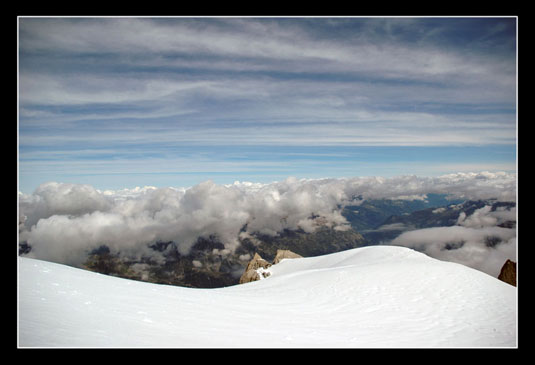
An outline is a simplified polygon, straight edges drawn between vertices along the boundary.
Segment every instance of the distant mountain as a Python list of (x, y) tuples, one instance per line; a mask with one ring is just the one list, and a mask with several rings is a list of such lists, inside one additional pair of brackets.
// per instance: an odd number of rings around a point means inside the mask
[(455, 199), (449, 200), (445, 194), (427, 194), (426, 200), (402, 200), (378, 199), (364, 200), (361, 204), (357, 205), (345, 206), (341, 213), (348, 221), (354, 230), (358, 232), (375, 229), (382, 225), (390, 216), (399, 216), (426, 209), (441, 207), (462, 203), (464, 200)]
[(206, 238), (199, 238), (188, 255), (180, 255), (175, 242), (159, 242), (149, 247), (161, 254), (162, 260), (156, 260), (152, 257), (133, 258), (125, 257), (117, 253), (112, 253), (105, 245), (90, 253), (84, 267), (92, 271), (120, 277), (157, 283), (200, 288), (211, 288), (228, 286), (237, 284), (249, 261), (256, 253), (271, 261), (275, 258), (278, 249), (290, 250), (304, 257), (327, 254), (364, 246), (366, 241), (360, 234), (350, 229), (346, 231), (337, 230), (326, 227), (320, 227), (315, 232), (309, 233), (299, 230), (286, 230), (275, 236), (256, 234), (241, 239), (239, 247), (233, 252), (224, 252), (225, 246), (214, 236)]
[[(240, 234), (239, 245), (234, 251), (230, 252), (217, 236), (199, 237), (187, 255), (181, 254), (178, 249), (178, 242), (157, 242), (149, 246), (149, 251), (146, 256), (130, 257), (120, 252), (114, 252), (104, 245), (90, 252), (83, 267), (92, 271), (114, 276), (157, 283), (200, 288), (210, 288), (223, 287), (237, 284), (249, 261), (257, 254), (269, 261), (273, 260), (278, 249), (290, 250), (304, 257), (318, 256), (365, 246), (375, 245), (390, 241), (404, 232), (424, 228), (456, 225), (460, 215), (464, 213), (466, 217), (470, 216), (478, 209), (491, 205), (493, 210), (512, 207), (516, 204), (493, 201), (471, 201), (449, 200), (442, 194), (428, 194), (426, 200), (390, 200), (384, 199), (364, 200), (359, 204), (343, 207), (341, 212), (350, 224), (350, 228), (345, 230), (333, 229), (326, 225), (317, 227), (315, 232), (308, 233), (302, 230), (285, 230), (274, 236), (257, 233)], [(31, 251), (31, 247), (22, 241), (19, 245), (19, 255), (26, 255)], [(513, 228), (517, 224), (514, 220), (500, 223), (502, 227)]]
[(304, 257), (317, 256), (346, 250), (364, 246), (366, 242), (363, 236), (359, 233), (351, 229), (345, 231), (341, 231), (325, 227), (321, 227), (312, 233), (307, 233), (301, 230), (286, 230), (277, 236), (272, 236), (257, 234), (254, 237), (261, 242), (255, 245), (252, 241), (242, 241), (242, 246), (236, 251), (239, 253), (246, 253), (257, 252), (263, 257), (268, 260), (273, 260), (278, 249), (283, 249), (290, 250)]
[[(489, 200), (486, 201), (480, 200), (478, 201), (466, 201), (459, 204), (451, 204), (437, 208), (433, 207), (389, 216), (379, 224), (372, 229), (362, 230), (361, 232), (368, 244), (377, 244), (392, 240), (403, 232), (413, 230), (425, 228), (455, 226), (458, 222), (459, 216), (463, 213), (467, 217), (472, 215), (477, 210), (487, 206), (491, 206), (491, 212), (495, 211), (500, 208), (510, 209), (516, 205), (512, 202), (500, 202)], [(500, 225), (506, 228), (513, 228), (517, 222), (511, 221), (506, 221)]]

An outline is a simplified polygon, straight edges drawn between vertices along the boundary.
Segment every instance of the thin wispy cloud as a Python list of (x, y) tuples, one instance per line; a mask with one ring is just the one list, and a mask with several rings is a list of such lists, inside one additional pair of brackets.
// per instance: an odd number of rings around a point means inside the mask
[[(194, 173), (179, 162), (187, 159), (207, 173), (217, 163), (230, 175), (235, 172), (239, 179), (254, 178), (242, 172), (256, 162), (260, 166), (290, 163), (296, 175), (319, 174), (309, 158), (307, 171), (289, 156), (299, 147), (332, 153), (335, 147), (365, 148), (368, 156), (376, 155), (377, 147), (390, 146), (389, 157), (394, 160), (414, 161), (414, 148), (451, 147), (454, 155), (463, 147), (482, 148), (488, 158), (477, 161), (469, 155), (464, 163), (513, 167), (515, 163), (516, 128), (516, 18), (285, 18), (189, 17), (166, 18), (40, 18), (24, 17), (19, 19), (19, 133), (21, 185), (27, 193), (46, 180), (74, 180), (71, 171), (92, 165), (95, 173), (110, 174), (114, 171), (169, 171)], [(365, 161), (352, 160), (330, 161), (331, 168), (323, 167), (322, 176), (349, 176), (362, 173)], [(68, 168), (40, 174), (29, 172), (42, 160), (63, 161)], [(234, 149), (255, 158), (238, 160), (230, 158)], [(290, 173), (270, 171), (272, 180)], [(167, 185), (181, 185), (180, 181), (169, 180)], [(266, 147), (279, 153), (274, 159)], [(109, 178), (98, 185), (114, 184)], [(177, 162), (174, 170), (167, 165)], [(396, 145), (410, 148), (396, 150)]]

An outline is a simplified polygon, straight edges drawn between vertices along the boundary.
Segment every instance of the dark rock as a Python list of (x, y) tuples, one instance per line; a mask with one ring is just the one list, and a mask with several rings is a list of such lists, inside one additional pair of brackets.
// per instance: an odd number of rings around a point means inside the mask
[(514, 286), (516, 286), (516, 263), (510, 260), (507, 260), (502, 267), (501, 271), (498, 277), (498, 279), (499, 279), (505, 282)]
[(19, 255), (23, 255), (29, 253), (31, 250), (31, 246), (26, 242), (20, 242), (19, 245)]

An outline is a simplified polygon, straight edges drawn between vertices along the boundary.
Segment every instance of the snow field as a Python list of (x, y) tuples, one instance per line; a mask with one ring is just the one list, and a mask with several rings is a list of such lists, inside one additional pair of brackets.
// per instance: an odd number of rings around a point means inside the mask
[(457, 264), (439, 261), (407, 248), (388, 246), (371, 246), (322, 256), (296, 259), (287, 259), (267, 269), (272, 275), (260, 281), (218, 289), (195, 289), (153, 284), (111, 277), (48, 262), (19, 257), (19, 346), (26, 347), (280, 347), (516, 347), (516, 288), (479, 271)]

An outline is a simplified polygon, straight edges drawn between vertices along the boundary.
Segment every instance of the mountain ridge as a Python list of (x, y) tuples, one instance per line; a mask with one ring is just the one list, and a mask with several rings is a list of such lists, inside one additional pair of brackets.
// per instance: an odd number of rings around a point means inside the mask
[[(81, 267), (90, 270), (106, 274), (138, 280), (164, 284), (203, 288), (223, 287), (237, 284), (250, 259), (257, 253), (267, 260), (272, 262), (278, 249), (290, 250), (304, 257), (316, 256), (365, 246), (389, 243), (404, 232), (431, 227), (450, 227), (458, 224), (462, 214), (467, 218), (482, 208), (490, 207), (490, 213), (500, 209), (510, 209), (517, 204), (488, 200), (455, 202), (449, 200), (442, 194), (429, 194), (426, 200), (362, 200), (359, 205), (340, 207), (342, 214), (349, 223), (342, 227), (332, 227), (326, 224), (318, 217), (311, 215), (316, 225), (313, 232), (308, 232), (302, 229), (285, 229), (275, 235), (262, 234), (257, 232), (249, 233), (246, 226), (242, 228), (237, 245), (229, 251), (218, 236), (198, 237), (187, 254), (178, 251), (179, 242), (167, 241), (158, 241), (147, 246), (145, 255), (131, 256), (123, 252), (115, 251), (104, 244), (88, 253), (87, 258)], [(463, 248), (465, 240), (454, 240), (445, 244), (443, 248), (451, 251)], [(500, 237), (489, 235), (485, 240), (485, 246), (492, 248), (504, 241)], [(19, 242), (19, 255), (31, 255), (31, 247), (24, 242)], [(498, 222), (498, 227), (514, 229), (516, 225), (516, 220), (505, 220)], [(358, 232), (356, 227), (368, 227)], [(436, 206), (445, 203), (449, 203), (444, 206)]]

